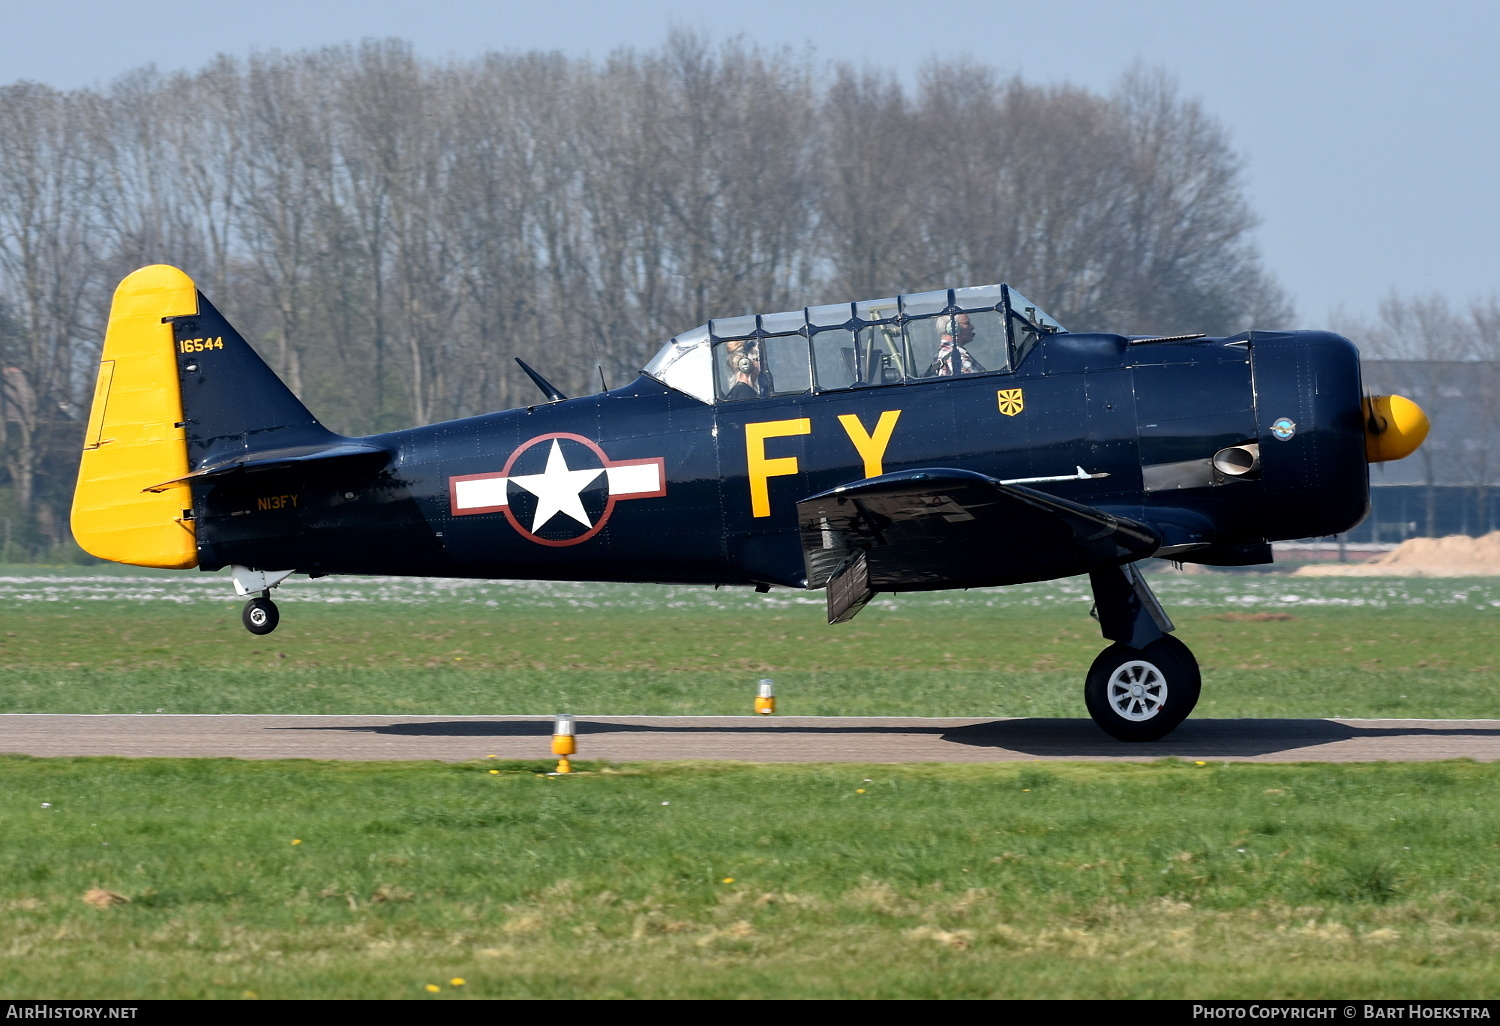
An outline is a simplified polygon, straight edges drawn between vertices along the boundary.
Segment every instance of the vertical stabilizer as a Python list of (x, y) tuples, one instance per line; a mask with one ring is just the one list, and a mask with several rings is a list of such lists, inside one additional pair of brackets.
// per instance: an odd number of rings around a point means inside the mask
[(189, 471), (173, 326), (166, 319), (198, 312), (195, 283), (178, 268), (154, 264), (134, 272), (121, 282), (113, 299), (72, 508), (71, 527), (80, 546), (96, 557), (134, 565), (181, 569), (197, 566), (196, 542), (189, 512), (193, 500), (187, 484), (173, 484), (156, 491), (145, 490), (182, 477)]
[(220, 312), (199, 292), (193, 309), (173, 317), (167, 335), (176, 352), (175, 376), (180, 385), (180, 407), (185, 427), (189, 470), (196, 472), (263, 451), (293, 446), (326, 444), (335, 440)]

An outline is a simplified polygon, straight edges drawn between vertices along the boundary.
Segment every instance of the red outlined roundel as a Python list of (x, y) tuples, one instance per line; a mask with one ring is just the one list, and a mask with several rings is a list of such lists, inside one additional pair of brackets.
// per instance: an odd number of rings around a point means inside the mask
[[(514, 449), (501, 472), (450, 477), (449, 482), (450, 511), (454, 517), (501, 512), (521, 536), (542, 546), (557, 547), (576, 545), (592, 539), (607, 524), (618, 500), (665, 496), (666, 490), (664, 458), (612, 461), (595, 441), (574, 433), (554, 432), (535, 436)], [(602, 485), (603, 509), (592, 513), (583, 502), (584, 493), (594, 496), (595, 505)], [(531, 524), (524, 523), (525, 511), (518, 515), (517, 500), (530, 508)], [(527, 455), (540, 446), (545, 447), (545, 463), (541, 464), (541, 453)]]

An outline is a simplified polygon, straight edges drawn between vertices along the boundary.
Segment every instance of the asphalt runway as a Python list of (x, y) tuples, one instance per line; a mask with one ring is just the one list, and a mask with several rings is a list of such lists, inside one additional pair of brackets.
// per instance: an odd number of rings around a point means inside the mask
[[(987, 762), (1030, 760), (1148, 761), (1168, 757), (1192, 760), (1279, 762), (1425, 761), (1464, 758), (1487, 762), (1500, 759), (1500, 720), (1242, 719), (1191, 719), (1165, 740), (1128, 745), (1108, 738), (1088, 719), (827, 717), (578, 717), (577, 759), (604, 759), (616, 762), (689, 759), (761, 762)], [(247, 759), (422, 760), (523, 759), (550, 758), (551, 717), (515, 716), (88, 715), (0, 714), (0, 752), (45, 756), (220, 757)]]

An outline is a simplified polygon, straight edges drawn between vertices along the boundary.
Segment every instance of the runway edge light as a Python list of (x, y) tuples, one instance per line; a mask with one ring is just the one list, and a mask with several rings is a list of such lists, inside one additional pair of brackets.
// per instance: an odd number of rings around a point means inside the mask
[(558, 774), (565, 774), (573, 772), (568, 756), (576, 753), (575, 721), (571, 714), (559, 714), (555, 719), (552, 741), (552, 754), (561, 757), (554, 772)]
[(757, 714), (764, 715), (775, 714), (775, 701), (774, 680), (766, 678), (759, 679), (757, 695), (754, 702), (754, 709)]

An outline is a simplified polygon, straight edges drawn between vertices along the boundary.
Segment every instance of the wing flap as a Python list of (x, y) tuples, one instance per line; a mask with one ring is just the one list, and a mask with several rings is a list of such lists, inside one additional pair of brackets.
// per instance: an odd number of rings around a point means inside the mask
[(851, 483), (810, 497), (797, 504), (809, 588), (823, 587), (859, 556), (863, 556), (869, 588), (878, 591), (1014, 584), (1080, 574), (1096, 567), (1122, 564), (1151, 554), (1163, 543), (1158, 531), (1144, 523), (981, 474), (955, 469), (927, 469), (901, 472)]

